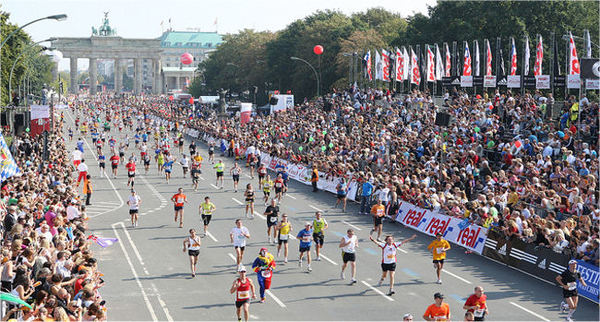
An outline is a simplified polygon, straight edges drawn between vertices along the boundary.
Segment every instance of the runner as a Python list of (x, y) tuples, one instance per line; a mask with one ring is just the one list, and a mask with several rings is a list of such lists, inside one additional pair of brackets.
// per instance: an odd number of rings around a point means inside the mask
[(305, 253), (306, 253), (308, 266), (307, 267), (307, 271), (310, 272), (312, 271), (311, 264), (311, 258), (310, 249), (312, 242), (312, 227), (310, 222), (305, 222), (305, 228), (298, 233), (296, 237), (299, 241), (299, 257), (298, 266), (302, 268), (302, 260)]
[(474, 321), (485, 321), (485, 316), (489, 315), (489, 313), (486, 301), (488, 296), (484, 294), (484, 289), (480, 286), (476, 286), (474, 289), (474, 294), (470, 295), (466, 301), (463, 307), (468, 312), (472, 313), (474, 317)]
[(77, 187), (79, 187), (80, 182), (85, 179), (87, 175), (88, 167), (85, 163), (85, 159), (81, 159), (81, 161), (77, 167), (77, 169), (79, 173), (77, 181)]
[(236, 299), (235, 303), (236, 309), (236, 313), (238, 318), (238, 322), (242, 321), (241, 314), (241, 310), (243, 306), (244, 317), (244, 321), (248, 321), (249, 315), (249, 302), (250, 298), (256, 299), (255, 288), (251, 280), (247, 278), (246, 273), (246, 269), (242, 266), (238, 267), (239, 277), (234, 281), (230, 291), (231, 294), (236, 293)]
[(234, 191), (237, 193), (238, 191), (238, 187), (240, 175), (242, 170), (239, 166), (237, 162), (235, 162), (233, 168), (230, 169), (230, 174), (232, 175)]
[(98, 162), (100, 173), (100, 177), (106, 176), (107, 177), (109, 176), (106, 174), (105, 167), (106, 158), (105, 156), (100, 149), (98, 152)]
[(276, 266), (274, 259), (272, 254), (268, 253), (267, 248), (261, 248), (259, 252), (259, 256), (253, 261), (252, 267), (257, 274), (257, 278), (259, 287), (260, 298), (260, 303), (264, 303), (266, 298), (265, 297), (265, 291), (270, 289), (271, 283), (272, 274), (273, 270)]
[(209, 197), (207, 195), (204, 199), (204, 200), (205, 201), (200, 204), (199, 209), (204, 226), (204, 236), (206, 236), (210, 222), (212, 217), (212, 213), (216, 210), (216, 206), (211, 202)]
[(263, 185), (263, 189), (264, 199), (265, 206), (267, 206), (268, 198), (269, 200), (271, 188), (273, 187), (273, 181), (271, 180), (269, 175), (267, 175), (265, 180), (262, 181)]
[(166, 156), (166, 161), (162, 167), (165, 173), (165, 177), (167, 184), (168, 184), (171, 178), (171, 174), (174, 161), (173, 161), (169, 155)]
[(192, 271), (192, 278), (196, 277), (196, 266), (198, 262), (199, 253), (201, 244), (201, 239), (196, 235), (196, 231), (193, 228), (189, 230), (190, 235), (183, 242), (183, 252), (188, 251), (191, 273)]
[(357, 283), (357, 280), (355, 279), (356, 273), (356, 247), (358, 247), (358, 238), (354, 233), (353, 229), (347, 229), (347, 235), (342, 237), (341, 242), (340, 240), (339, 248), (342, 248), (342, 254), (343, 264), (341, 268), (340, 277), (343, 281), (344, 278), (345, 280), (344, 271), (350, 261), (352, 278), (351, 279), (351, 284)]
[(216, 169), (216, 179), (215, 186), (219, 187), (219, 180), (221, 183), (221, 187), (216, 189), (223, 189), (224, 182), (223, 181), (223, 177), (225, 166), (221, 159), (217, 161), (219, 162), (212, 167), (215, 169)]
[(577, 265), (577, 261), (573, 259), (568, 262), (568, 267), (562, 274), (557, 276), (556, 280), (563, 289), (563, 296), (564, 300), (560, 304), (562, 314), (568, 309), (569, 311), (567, 316), (566, 321), (572, 321), (572, 317), (574, 313), (577, 308), (578, 303), (578, 299), (577, 282), (578, 280), (585, 288), (587, 285), (579, 272), (576, 271)]
[(131, 219), (131, 223), (132, 227), (137, 227), (138, 225), (138, 219), (139, 207), (142, 201), (141, 199), (134, 189), (131, 189), (131, 194), (128, 199), (127, 203), (130, 207), (129, 212)]
[(156, 156), (157, 164), (157, 168), (159, 173), (163, 171), (164, 163), (165, 163), (165, 159), (164, 155), (160, 149), (156, 149), (159, 151), (157, 155)]
[(450, 248), (449, 242), (442, 238), (442, 233), (436, 233), (436, 239), (429, 244), (427, 248), (432, 251), (433, 255), (433, 265), (436, 270), (437, 278), (438, 278), (437, 283), (442, 285), (441, 274), (444, 264), (444, 260), (446, 257), (446, 253)]
[(201, 163), (202, 159), (199, 155), (195, 155), (192, 160), (191, 171), (192, 182), (194, 189), (194, 191), (197, 191), (200, 176), (201, 172)]
[(117, 178), (117, 171), (120, 160), (119, 156), (113, 152), (113, 154), (110, 158), (113, 175), (113, 178)]
[(173, 195), (171, 199), (171, 200), (174, 204), (174, 220), (176, 223), (179, 216), (179, 228), (183, 228), (184, 207), (184, 203), (188, 203), (187, 198), (185, 194), (183, 194), (183, 188), (179, 188), (178, 193)]
[(150, 155), (146, 153), (143, 157), (143, 162), (144, 166), (145, 174), (148, 174), (149, 169), (150, 165), (151, 159)]
[(370, 235), (370, 240), (381, 248), (382, 252), (382, 261), (381, 265), (382, 271), (382, 275), (378, 283), (378, 286), (381, 286), (385, 279), (389, 270), (389, 276), (390, 288), (388, 294), (388, 296), (395, 294), (394, 287), (394, 283), (396, 264), (397, 260), (396, 255), (398, 249), (403, 245), (408, 242), (417, 237), (415, 233), (413, 236), (395, 244), (393, 236), (389, 235), (385, 237), (385, 243), (378, 242)]
[(284, 245), (284, 264), (288, 263), (288, 242), (290, 235), (291, 230), (292, 232), (292, 226), (288, 219), (287, 214), (283, 213), (281, 221), (276, 227), (278, 234), (278, 238), (277, 257), (279, 258), (282, 245)]
[(259, 185), (259, 189), (262, 189), (263, 187), (263, 182), (267, 174), (267, 169), (265, 165), (262, 162), (257, 170)]
[(215, 151), (214, 142), (211, 142), (209, 146), (208, 152), (209, 156), (209, 162), (210, 160), (211, 164), (214, 164), (214, 153)]
[(72, 158), (73, 162), (73, 166), (75, 167), (76, 170), (77, 166), (81, 163), (82, 156), (83, 158), (83, 153), (79, 148), (75, 148), (71, 153)]
[(189, 151), (191, 156), (197, 155), (196, 154), (197, 147), (194, 140), (192, 140), (189, 146)]
[(275, 199), (277, 199), (279, 204), (281, 201), (283, 196), (284, 182), (281, 174), (278, 174), (274, 182), (275, 192)]
[[(271, 244), (275, 244), (276, 236), (277, 229), (279, 208), (276, 204), (275, 200), (271, 200), (271, 205), (268, 206), (265, 211), (264, 214), (266, 217), (268, 242)], [(273, 230), (273, 238), (271, 238), (271, 230)]]
[(349, 189), (349, 185), (346, 182), (345, 178), (341, 177), (340, 181), (336, 187), (337, 196), (336, 201), (335, 208), (337, 208), (338, 204), (342, 203), (342, 212), (346, 212), (347, 197), (347, 193)]
[(189, 168), (190, 162), (189, 158), (184, 154), (182, 154), (182, 156), (179, 162), (181, 164), (183, 171), (183, 178), (186, 178), (187, 173)]
[(320, 252), (324, 244), (324, 230), (328, 229), (328, 224), (326, 220), (322, 218), (322, 214), (319, 210), (315, 214), (315, 218), (313, 221), (313, 229), (314, 227), (313, 235), (313, 239), (315, 243), (315, 247), (316, 255), (315, 261), (320, 261)]
[[(245, 215), (247, 218), (254, 219), (254, 208), (255, 194), (252, 186), (249, 182), (246, 187), (246, 191), (244, 192), (245, 200)], [(249, 211), (251, 213), (248, 215)]]
[(434, 294), (434, 299), (435, 303), (430, 305), (426, 310), (423, 317), (426, 321), (450, 321), (451, 316), (450, 313), (449, 305), (443, 302), (445, 296), (439, 292)]
[(249, 161), (250, 173), (251, 179), (254, 179), (254, 173), (256, 165), (257, 165), (258, 159), (254, 154), (253, 154), (249, 156)]
[(236, 253), (236, 260), (238, 271), (242, 267), (242, 263), (243, 255), (245, 249), (246, 243), (246, 239), (250, 239), (250, 234), (248, 229), (243, 226), (241, 218), (235, 221), (236, 227), (232, 228), (230, 235), (230, 239), (234, 246)]
[(135, 177), (136, 165), (134, 161), (130, 159), (126, 165), (126, 167), (128, 171), (128, 181), (127, 186), (131, 185), (131, 186), (133, 189)]
[(381, 242), (380, 238), (382, 233), (382, 222), (383, 218), (385, 215), (385, 205), (383, 205), (381, 199), (377, 199), (377, 203), (371, 209), (371, 213), (373, 217), (373, 221), (374, 223), (373, 228), (370, 233), (371, 236), (375, 231), (377, 231), (377, 242)]

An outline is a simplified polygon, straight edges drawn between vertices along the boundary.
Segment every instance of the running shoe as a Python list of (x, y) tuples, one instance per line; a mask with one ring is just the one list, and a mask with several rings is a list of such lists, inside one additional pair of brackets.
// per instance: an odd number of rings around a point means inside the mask
[(344, 280), (345, 278), (344, 272), (342, 272), (344, 271), (340, 272), (340, 279)]
[(381, 286), (384, 280), (382, 279), (380, 279), (377, 285), (377, 286)]

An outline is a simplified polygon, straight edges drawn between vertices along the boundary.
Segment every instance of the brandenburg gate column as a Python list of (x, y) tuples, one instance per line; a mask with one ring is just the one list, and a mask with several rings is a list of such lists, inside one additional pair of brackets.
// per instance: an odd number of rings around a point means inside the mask
[(78, 92), (77, 71), (77, 61), (78, 57), (73, 55), (71, 55), (70, 60), (70, 83), (71, 87), (70, 89), (71, 93), (76, 93)]
[(142, 91), (142, 59), (140, 58), (135, 58), (134, 61), (134, 94), (136, 95), (140, 95)]
[(91, 95), (95, 95), (97, 91), (97, 59), (95, 58), (89, 58), (89, 68), (90, 88), (90, 93)]
[(153, 93), (158, 95), (162, 93), (162, 83), (161, 70), (160, 59), (153, 59), (153, 65), (154, 69), (153, 74), (153, 81), (154, 79), (153, 86)]
[(121, 59), (119, 58), (115, 58), (114, 61), (114, 66), (113, 70), (114, 76), (114, 89), (116, 94), (120, 94), (122, 86), (122, 78), (121, 63)]

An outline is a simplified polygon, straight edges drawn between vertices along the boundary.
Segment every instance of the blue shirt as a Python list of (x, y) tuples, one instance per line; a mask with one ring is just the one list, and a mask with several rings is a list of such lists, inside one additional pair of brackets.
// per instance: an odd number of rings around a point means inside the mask
[(362, 186), (362, 196), (369, 196), (372, 194), (373, 186), (370, 182), (364, 182)]
[(313, 232), (313, 230), (307, 230), (306, 228), (300, 231), (299, 231), (296, 237), (300, 241), (300, 245), (298, 245), (302, 248), (310, 247), (312, 243), (311, 237)]

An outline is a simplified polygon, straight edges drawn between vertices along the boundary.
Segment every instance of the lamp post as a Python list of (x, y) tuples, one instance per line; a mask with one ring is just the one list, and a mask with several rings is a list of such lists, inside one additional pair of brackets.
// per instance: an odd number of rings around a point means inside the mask
[[(49, 38), (44, 40), (33, 43), (26, 47), (15, 59), (11, 68), (11, 70), (9, 76), (9, 89), (8, 96), (12, 95), (12, 77), (16, 64), (23, 55), (32, 47), (40, 43), (45, 42), (49, 42), (54, 41), (57, 39), (55, 38)], [(49, 50), (53, 50), (53, 48), (45, 47), (41, 47), (41, 51)]]
[[(10, 38), (19, 31), (28, 26), (34, 23), (44, 20), (51, 20), (62, 21), (67, 19), (67, 15), (65, 14), (58, 14), (36, 19), (25, 24), (15, 30), (6, 37), (0, 44), (0, 57), (1, 55), (1, 49)], [(1, 61), (0, 63), (0, 83), (1, 85)], [(0, 98), (1, 100), (1, 87), (0, 85)]]
[(313, 71), (315, 75), (317, 84), (317, 97), (319, 97), (320, 91), (320, 82), (318, 74), (316, 70), (310, 63), (303, 59), (293, 56), (289, 58), (292, 60), (296, 60), (301, 61), (308, 65)]

